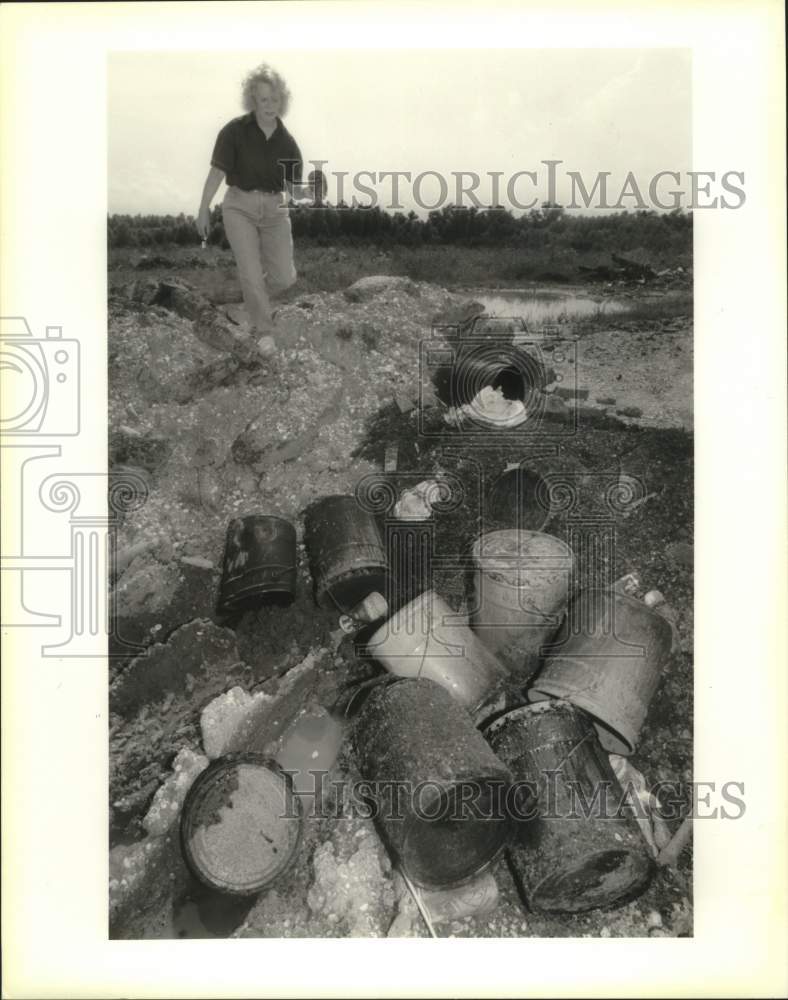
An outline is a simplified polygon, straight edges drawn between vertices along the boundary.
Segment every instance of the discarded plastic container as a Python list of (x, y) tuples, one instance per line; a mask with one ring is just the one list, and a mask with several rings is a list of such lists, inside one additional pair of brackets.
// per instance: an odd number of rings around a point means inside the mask
[(510, 529), (541, 532), (550, 518), (550, 510), (541, 499), (546, 493), (543, 485), (544, 481), (538, 473), (524, 468), (514, 468), (502, 473), (490, 488), (487, 494), (484, 512), (484, 523), (488, 531)]
[(224, 614), (256, 608), (265, 603), (290, 604), (294, 598), (297, 576), (296, 531), (290, 522), (275, 516), (250, 515), (230, 521), (227, 530), (217, 612)]
[(373, 633), (367, 644), (367, 651), (392, 673), (401, 677), (422, 677), (438, 683), (472, 714), (481, 709), (507, 681), (508, 674), (505, 668), (462, 621), (449, 621), (459, 617), (435, 591), (428, 590), (400, 609)]
[(510, 853), (511, 860), (530, 908), (535, 911), (571, 913), (622, 904), (644, 891), (655, 869), (635, 820), (617, 815), (624, 794), (598, 741), (591, 722), (570, 704), (559, 700), (518, 707), (491, 723), (484, 733), (497, 756), (512, 769), (514, 780), (537, 792), (518, 819)]
[(672, 632), (668, 622), (637, 599), (608, 590), (589, 589), (580, 592), (570, 606), (564, 623), (551, 648), (546, 651), (544, 665), (528, 692), (529, 701), (535, 702), (545, 698), (564, 698), (593, 716), (602, 746), (610, 752), (627, 755), (634, 751), (651, 700), (658, 686), (662, 667), (671, 652)]
[(359, 769), (369, 788), (369, 799), (381, 832), (393, 855), (416, 886), (438, 888), (465, 882), (486, 869), (501, 852), (510, 838), (511, 822), (505, 805), (510, 781), (509, 770), (497, 759), (463, 708), (439, 685), (427, 679), (395, 678), (372, 689), (356, 720), (352, 741)]
[(557, 632), (566, 611), (573, 574), (574, 557), (568, 545), (554, 536), (533, 531), (499, 530), (480, 536), (471, 548), (474, 567), (470, 623), (481, 640), (510, 671), (514, 680), (524, 684), (538, 668), (541, 649)]
[(386, 594), (387, 557), (377, 522), (372, 514), (361, 507), (355, 497), (350, 495), (333, 495), (318, 500), (307, 509), (304, 516), (305, 528), (304, 540), (315, 586), (315, 597), (319, 606), (328, 607), (335, 605), (343, 612), (348, 612), (374, 592)]
[(302, 809), (300, 799), (294, 792), (291, 778), (273, 761), (258, 753), (232, 753), (216, 759), (197, 778), (188, 793), (181, 813), (180, 838), (184, 860), (195, 877), (212, 889), (238, 896), (254, 895), (270, 885), (286, 871), (295, 859), (301, 842), (302, 826)]

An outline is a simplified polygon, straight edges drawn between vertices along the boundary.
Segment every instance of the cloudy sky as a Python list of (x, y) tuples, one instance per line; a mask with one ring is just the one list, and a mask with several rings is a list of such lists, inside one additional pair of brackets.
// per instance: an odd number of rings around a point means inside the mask
[[(240, 82), (247, 71), (265, 59), (286, 77), (294, 98), (285, 123), (296, 138), (306, 160), (326, 160), (330, 200), (337, 200), (338, 174), (346, 171), (344, 198), (366, 200), (352, 178), (361, 170), (376, 174), (359, 182), (374, 188), (382, 205), (391, 204), (392, 182), (378, 177), (383, 171), (435, 172), (446, 179), (449, 201), (454, 200), (457, 171), (472, 171), (484, 178), (476, 191), (483, 204), (491, 202), (491, 172), (501, 172), (499, 202), (514, 208), (548, 196), (546, 159), (563, 161), (556, 169), (558, 200), (571, 201), (567, 171), (579, 172), (590, 190), (599, 171), (610, 171), (608, 201), (616, 202), (628, 172), (632, 170), (645, 196), (650, 177), (661, 170), (684, 172), (691, 169), (691, 66), (689, 49), (653, 49), (310, 50), (111, 53), (108, 63), (108, 210), (112, 213), (196, 213), (216, 131), (240, 112)], [(400, 181), (400, 202), (404, 208), (432, 207), (444, 195), (437, 177), (427, 176), (418, 189), (413, 182)], [(536, 180), (522, 177), (512, 182), (513, 205), (506, 192), (511, 177), (518, 171), (536, 171)], [(638, 208), (631, 198), (619, 207)]]

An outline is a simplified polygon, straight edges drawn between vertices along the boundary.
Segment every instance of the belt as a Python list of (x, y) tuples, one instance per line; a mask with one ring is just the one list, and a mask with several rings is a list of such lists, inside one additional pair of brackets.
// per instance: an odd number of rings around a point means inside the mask
[(258, 193), (270, 195), (281, 194), (283, 193), (283, 190), (262, 189), (257, 188), (247, 189), (242, 188), (238, 188), (245, 193)]

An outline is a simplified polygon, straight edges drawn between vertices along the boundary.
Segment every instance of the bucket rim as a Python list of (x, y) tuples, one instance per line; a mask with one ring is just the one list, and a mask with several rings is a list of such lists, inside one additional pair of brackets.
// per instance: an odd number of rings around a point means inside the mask
[(577, 707), (567, 699), (548, 695), (545, 699), (522, 704), (514, 707), (497, 716), (483, 728), (483, 734), (487, 737), (493, 735), (508, 723), (517, 721), (521, 718), (542, 714), (552, 711), (569, 709), (573, 713), (577, 713)]
[[(640, 727), (630, 726), (606, 720), (600, 713), (603, 707), (597, 701), (580, 693), (575, 693), (552, 684), (548, 680), (541, 685), (537, 683), (530, 688), (527, 695), (533, 705), (546, 704), (556, 700), (567, 702), (589, 716), (597, 731), (599, 741), (605, 751), (623, 756), (629, 756), (635, 752)], [(610, 742), (614, 741), (615, 745), (611, 747)]]
[[(256, 896), (283, 875), (293, 864), (301, 847), (304, 831), (303, 807), (300, 797), (296, 792), (291, 774), (281, 767), (275, 759), (256, 751), (239, 751), (225, 754), (213, 760), (196, 778), (189, 789), (181, 808), (179, 824), (179, 839), (182, 856), (187, 867), (194, 877), (205, 886), (225, 894), (240, 897)], [(273, 773), (284, 783), (290, 803), (294, 806), (296, 814), (291, 820), (296, 822), (296, 835), (285, 858), (264, 880), (249, 887), (240, 887), (212, 876), (196, 857), (190, 839), (190, 817), (205, 786), (214, 781), (222, 772), (243, 764), (249, 764)]]
[[(541, 530), (512, 528), (497, 528), (490, 531), (485, 531), (474, 540), (470, 550), (471, 559), (476, 567), (483, 569), (485, 562), (493, 560), (511, 560), (513, 565), (520, 566), (513, 561), (528, 558), (539, 560), (567, 558), (574, 564), (574, 552), (569, 544), (555, 535)], [(483, 555), (481, 551), (483, 542), (487, 541), (496, 536), (522, 536), (522, 540), (528, 541), (532, 538), (541, 538), (550, 539), (555, 552), (535, 555), (523, 551), (522, 544), (518, 550), (510, 553), (492, 553)]]

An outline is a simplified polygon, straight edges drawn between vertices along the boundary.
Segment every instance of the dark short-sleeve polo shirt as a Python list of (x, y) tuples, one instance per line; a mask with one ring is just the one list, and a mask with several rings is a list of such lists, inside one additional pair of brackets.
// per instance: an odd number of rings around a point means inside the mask
[(211, 159), (211, 165), (225, 172), (227, 184), (247, 190), (283, 191), (286, 183), (300, 185), (302, 176), (302, 157), (297, 143), (278, 117), (275, 132), (268, 139), (257, 123), (254, 111), (232, 120), (222, 128), (218, 134)]

